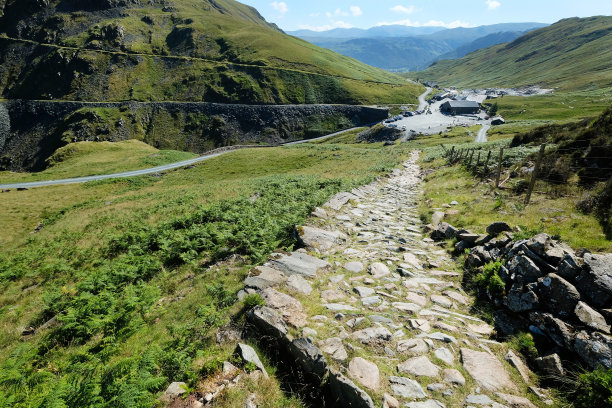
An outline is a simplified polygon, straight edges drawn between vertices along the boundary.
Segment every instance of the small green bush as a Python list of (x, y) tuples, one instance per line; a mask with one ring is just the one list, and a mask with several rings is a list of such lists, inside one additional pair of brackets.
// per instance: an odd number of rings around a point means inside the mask
[(244, 308), (248, 310), (253, 308), (257, 306), (264, 306), (266, 303), (264, 299), (258, 294), (251, 294), (247, 296), (243, 299)]
[(612, 408), (612, 369), (605, 370), (601, 367), (592, 372), (580, 374), (577, 379), (572, 394), (575, 408)]
[(502, 266), (501, 261), (497, 260), (498, 261), (488, 263), (484, 266), (483, 271), (476, 278), (476, 284), (480, 287), (486, 289), (488, 293), (494, 296), (503, 294), (505, 288), (505, 284), (498, 274)]

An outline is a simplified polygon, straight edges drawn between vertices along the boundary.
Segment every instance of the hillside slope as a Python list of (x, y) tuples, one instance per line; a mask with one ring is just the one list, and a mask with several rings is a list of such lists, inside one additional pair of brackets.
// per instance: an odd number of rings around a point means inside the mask
[(406, 101), (420, 93), (416, 87), (393, 75), (287, 35), (263, 19), (255, 9), (232, 0), (177, 0), (173, 2), (162, 0), (97, 0), (90, 2), (50, 0), (45, 2), (8, 0), (0, 24), (0, 93), (6, 98), (84, 100), (125, 100), (158, 101), (165, 100), (254, 103), (361, 103), (392, 102), (394, 97)]
[(495, 46), (474, 52), (459, 60), (439, 61), (423, 71), (412, 75), (423, 80), (434, 80), (446, 85), (467, 87), (506, 86), (520, 86), (538, 84), (550, 87), (558, 87), (563, 90), (585, 89), (612, 85), (612, 17), (607, 16), (564, 19), (548, 27), (533, 31), (509, 43)]

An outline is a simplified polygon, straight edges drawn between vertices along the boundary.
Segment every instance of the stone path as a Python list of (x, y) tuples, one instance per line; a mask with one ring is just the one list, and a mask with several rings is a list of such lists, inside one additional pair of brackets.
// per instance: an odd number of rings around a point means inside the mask
[[(508, 346), (489, 339), (494, 328), (469, 313), (470, 297), (461, 289), (460, 276), (447, 253), (422, 234), (422, 225), (417, 213), (420, 173), (415, 152), (411, 159), (388, 177), (348, 193), (341, 193), (313, 212), (308, 224), (297, 229), (305, 248), (289, 254), (273, 254), (265, 266), (255, 268), (245, 282), (244, 294), (258, 292), (266, 301), (266, 306), (256, 313), (260, 322), (268, 316), (268, 327), (273, 327), (294, 343), (301, 341), (320, 369), (323, 363), (335, 382), (355, 388), (355, 393), (339, 392), (342, 397), (334, 406), (439, 408), (444, 407), (524, 407), (545, 406), (545, 402), (535, 396), (540, 389), (528, 390), (535, 378), (520, 358), (508, 350)], [(269, 317), (276, 312), (276, 320)]]

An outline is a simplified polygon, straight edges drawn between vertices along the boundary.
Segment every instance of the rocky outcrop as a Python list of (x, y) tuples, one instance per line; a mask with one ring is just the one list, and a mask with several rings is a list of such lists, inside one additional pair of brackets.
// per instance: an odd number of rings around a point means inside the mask
[(373, 123), (387, 117), (388, 110), (368, 107), (344, 105), (250, 105), (184, 102), (119, 102), (105, 103), (55, 102), (14, 100), (0, 103), (0, 169), (17, 170), (41, 170), (45, 165), (45, 160), (59, 148), (71, 142), (80, 141), (116, 141), (136, 138), (158, 148), (181, 150), (201, 153), (223, 146), (238, 144), (279, 144), (322, 135), (350, 127)]
[(507, 335), (528, 330), (550, 344), (549, 352), (558, 351), (554, 358), (546, 356), (539, 363), (545, 373), (552, 376), (562, 376), (563, 370), (560, 355), (575, 361), (580, 361), (592, 369), (602, 366), (607, 369), (612, 367), (612, 338), (610, 334), (610, 315), (607, 310), (612, 306), (612, 254), (579, 253), (546, 234), (539, 234), (527, 240), (514, 241), (510, 226), (504, 223), (495, 223), (488, 227), (486, 238), (474, 241), (472, 233), (446, 233), (457, 229), (445, 223), (440, 223), (431, 234), (432, 239), (439, 240), (448, 239), (455, 235), (459, 241), (455, 248), (468, 248), (470, 252), (465, 258), (465, 267), (475, 274), (480, 273), (486, 263), (501, 260), (503, 264), (497, 273), (504, 285), (504, 289), (495, 293), (482, 291), (481, 295), (489, 298), (499, 309), (494, 314), (498, 331)]

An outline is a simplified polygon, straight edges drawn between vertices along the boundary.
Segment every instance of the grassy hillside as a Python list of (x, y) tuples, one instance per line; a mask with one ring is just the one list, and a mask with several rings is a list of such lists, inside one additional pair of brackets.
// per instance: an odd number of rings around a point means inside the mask
[(159, 150), (143, 142), (135, 140), (116, 142), (78, 142), (67, 145), (57, 150), (47, 161), (48, 166), (43, 172), (29, 173), (17, 173), (5, 171), (0, 171), (0, 183), (14, 183), (88, 176), (92, 175), (107, 174), (141, 169), (171, 163), (196, 157), (194, 153), (171, 150)]
[(538, 84), (563, 90), (594, 89), (612, 85), (612, 17), (607, 16), (586, 18), (574, 18), (562, 20), (548, 27), (533, 31), (509, 43), (495, 46), (474, 52), (459, 60), (439, 61), (423, 71), (412, 75), (422, 80), (435, 80), (442, 84), (462, 87), (517, 86)]
[(3, 96), (10, 98), (89, 100), (178, 100), (259, 103), (371, 103), (387, 101), (392, 98), (410, 100), (419, 93), (418, 87), (382, 70), (374, 68), (285, 34), (264, 20), (255, 9), (232, 0), (205, 1), (197, 0), (178, 0), (169, 5), (162, 1), (140, 2), (120, 2), (101, 0), (92, 3), (55, 0), (37, 3), (9, 0), (0, 21), (3, 38), (0, 42), (0, 86)]
[[(291, 147), (236, 151), (188, 169), (175, 170), (160, 177), (145, 177), (2, 193), (0, 204), (0, 329), (0, 407), (152, 407), (171, 381), (186, 381), (196, 392), (206, 392), (206, 379), (220, 371), (223, 360), (231, 360), (232, 344), (216, 344), (215, 333), (229, 322), (240, 328), (243, 323), (242, 304), (235, 298), (250, 267), (262, 261), (272, 250), (293, 246), (292, 231), (316, 205), (320, 205), (333, 194), (368, 181), (399, 164), (407, 155), (406, 149), (375, 144), (342, 148), (334, 145), (304, 145)], [(240, 385), (257, 394), (265, 407), (301, 407), (298, 400), (281, 392), (274, 375), (271, 380), (247, 380)], [(245, 399), (244, 392), (229, 391), (220, 407), (243, 406)], [(71, 156), (73, 170), (86, 164), (92, 156), (83, 150)], [(56, 172), (69, 165), (68, 159), (56, 165)], [(36, 328), (34, 335), (24, 329)]]

